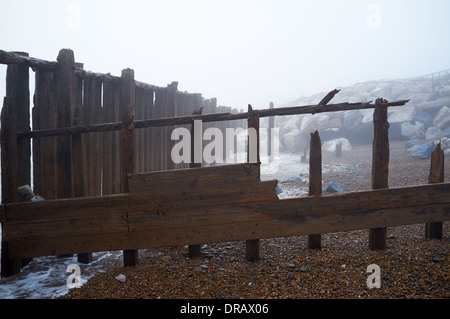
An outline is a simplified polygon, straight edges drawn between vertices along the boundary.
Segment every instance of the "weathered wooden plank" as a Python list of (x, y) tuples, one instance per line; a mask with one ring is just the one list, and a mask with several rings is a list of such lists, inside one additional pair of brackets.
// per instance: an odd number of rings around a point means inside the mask
[(105, 214), (109, 212), (120, 211), (128, 211), (130, 204), (131, 194), (118, 194), (98, 197), (69, 198), (65, 199), (41, 201), (37, 202), (13, 203), (0, 206), (6, 211), (7, 223), (22, 222), (27, 221), (31, 223), (37, 221), (72, 218), (73, 216), (81, 218), (84, 216), (91, 216)]
[[(64, 229), (73, 236), (57, 236), (45, 239), (32, 239), (9, 240), (8, 245), (12, 258), (36, 256), (34, 248), (38, 247), (40, 253), (51, 254), (56, 251), (60, 253), (117, 249), (135, 249), (168, 245), (193, 244), (212, 242), (238, 240), (249, 240), (274, 237), (321, 233), (378, 227), (385, 227), (419, 223), (444, 221), (450, 219), (450, 183), (428, 185), (395, 189), (385, 189), (320, 197), (309, 197), (284, 200), (260, 201), (204, 206), (167, 207), (147, 204), (144, 199), (128, 194), (89, 198), (54, 200), (31, 203), (20, 203), (6, 204), (7, 218), (5, 236), (11, 231), (14, 223), (24, 223), (27, 217), (30, 224), (26, 226), (29, 233), (33, 227), (44, 229), (47, 221), (53, 230), (57, 225), (55, 219), (61, 220), (59, 232), (64, 233)], [(100, 229), (92, 228), (92, 233), (83, 232), (84, 236), (75, 235), (83, 216), (97, 216), (96, 220), (101, 224), (101, 218), (113, 212), (127, 212), (127, 229), (113, 234), (106, 234)], [(90, 227), (83, 222), (84, 227)]]
[(167, 171), (152, 172), (139, 174), (132, 174), (128, 176), (131, 193), (152, 192), (165, 192), (165, 190), (174, 188), (187, 189), (194, 186), (211, 186), (235, 184), (243, 182), (258, 182), (260, 177), (259, 163), (245, 163), (243, 164), (237, 164), (197, 168), (183, 169)]
[[(97, 196), (101, 194), (101, 174), (103, 162), (102, 157), (102, 133), (98, 132), (92, 132), (94, 133), (84, 134), (83, 138), (85, 146), (86, 156), (87, 184), (86, 195), (91, 196)], [(84, 79), (83, 112), (84, 124), (99, 124), (102, 120), (101, 94), (102, 88), (102, 83), (95, 79)]]
[(155, 193), (143, 193), (133, 194), (133, 199), (136, 199), (136, 205), (147, 207), (157, 206), (154, 204), (158, 202), (157, 207), (172, 207), (195, 206), (216, 205), (229, 204), (237, 202), (251, 202), (261, 200), (262, 197), (265, 200), (274, 200), (278, 199), (275, 189), (278, 181), (266, 181), (255, 183), (244, 183), (232, 185), (228, 187), (221, 187), (221, 185), (188, 188), (177, 188), (169, 189)]
[[(344, 212), (336, 213), (315, 213), (294, 211), (292, 207), (288, 210), (281, 203), (281, 210), (289, 212), (278, 216), (272, 211), (268, 214), (263, 215), (251, 212), (245, 205), (239, 205), (233, 210), (229, 209), (216, 211), (215, 214), (208, 213), (212, 217), (221, 218), (219, 223), (212, 224), (207, 222), (202, 225), (198, 223), (199, 219), (193, 221), (188, 219), (170, 223), (163, 219), (168, 215), (161, 215), (160, 226), (151, 230), (131, 231), (109, 234), (98, 232), (91, 235), (65, 237), (36, 240), (9, 241), (9, 249), (12, 258), (53, 254), (58, 254), (89, 250), (91, 251), (118, 250), (122, 249), (135, 250), (142, 248), (158, 247), (176, 245), (196, 244), (210, 242), (250, 240), (265, 238), (281, 237), (362, 229), (373, 227), (386, 227), (417, 223), (434, 222), (443, 219), (447, 221), (450, 217), (450, 203), (423, 205), (394, 209)], [(279, 201), (285, 204), (291, 200)]]
[[(164, 90), (158, 90), (155, 95), (156, 113), (153, 119), (136, 121), (135, 128), (173, 126), (178, 125), (189, 124), (194, 120), (202, 120), (204, 123), (237, 120), (243, 120), (248, 118), (248, 112), (235, 114), (227, 113), (221, 113), (197, 115), (179, 116), (171, 118), (163, 118), (162, 112), (159, 105), (164, 103), (166, 94)], [(80, 127), (76, 128), (71, 127), (25, 132), (18, 132), (18, 139), (25, 139), (29, 138), (76, 134), (79, 133), (120, 130), (121, 128), (121, 122), (114, 122)], [(264, 117), (303, 114), (312, 114), (317, 113), (318, 105), (305, 106), (259, 110), (258, 111), (260, 118)], [(368, 109), (374, 108), (375, 104), (365, 103), (341, 103), (333, 105), (327, 105), (325, 112), (332, 112), (349, 110)], [(401, 101), (389, 102), (387, 106), (401, 106), (406, 104), (410, 100), (403, 100)]]
[[(33, 174), (34, 192), (48, 200), (57, 198), (56, 187), (56, 137), (43, 138), (33, 139)], [(49, 72), (45, 72), (37, 70), (35, 74), (35, 89), (33, 115), (33, 130), (50, 129), (56, 128), (57, 106), (57, 96), (58, 86), (56, 74)]]

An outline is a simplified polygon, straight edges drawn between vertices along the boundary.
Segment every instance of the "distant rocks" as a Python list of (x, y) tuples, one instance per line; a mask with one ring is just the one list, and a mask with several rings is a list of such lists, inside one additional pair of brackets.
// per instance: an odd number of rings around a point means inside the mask
[[(429, 78), (418, 78), (395, 80), (368, 81), (343, 88), (330, 103), (353, 102), (373, 102), (381, 96), (389, 101), (411, 99), (405, 106), (388, 108), (389, 140), (420, 140), (424, 142), (435, 141), (445, 137), (450, 139), (450, 77), (441, 79), (437, 82)], [(310, 134), (318, 130), (325, 150), (334, 151), (336, 139), (347, 139), (342, 148), (373, 143), (373, 109), (364, 109), (339, 112), (297, 115), (276, 118), (276, 124), (280, 129), (280, 149), (284, 152), (297, 153), (309, 148)], [(308, 97), (304, 96), (288, 104), (291, 105), (311, 105), (316, 104), (327, 94), (323, 92)]]

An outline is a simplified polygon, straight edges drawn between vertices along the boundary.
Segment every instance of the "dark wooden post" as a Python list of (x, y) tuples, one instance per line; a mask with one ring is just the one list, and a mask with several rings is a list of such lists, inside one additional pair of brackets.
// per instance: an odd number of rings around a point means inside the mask
[(342, 155), (342, 143), (337, 143), (339, 144), (336, 144), (335, 156), (337, 157), (341, 157)]
[[(272, 132), (274, 128), (274, 117), (272, 116), (270, 116), (268, 120), (268, 150), (267, 154), (268, 154), (269, 161), (270, 163), (273, 159), (273, 141), (274, 135), (273, 137)], [(274, 103), (272, 102), (270, 102), (269, 108), (272, 109), (274, 108)]]
[[(134, 171), (134, 146), (135, 141), (134, 134), (134, 115), (133, 106), (135, 103), (135, 89), (134, 70), (130, 69), (126, 69), (122, 71), (121, 83), (122, 89), (122, 94), (121, 101), (122, 105), (126, 105), (123, 117), (122, 140), (122, 193), (129, 193), (128, 174), (135, 172)], [(138, 250), (123, 250), (123, 258), (124, 266), (134, 266), (138, 264)]]
[[(259, 152), (260, 148), (259, 141), (259, 112), (252, 109), (251, 105), (248, 105), (248, 132), (247, 155), (247, 162), (250, 163), (255, 162), (259, 164), (260, 162), (260, 156)], [(246, 259), (250, 262), (254, 262), (260, 260), (260, 240), (258, 239), (246, 240)], [(251, 138), (252, 134), (249, 130), (254, 129), (256, 132), (256, 141)], [(256, 145), (253, 144), (256, 142)]]
[[(430, 170), (428, 180), (429, 183), (440, 183), (444, 182), (444, 161), (445, 159), (444, 152), (441, 147), (441, 141), (436, 146), (435, 150), (432, 152)], [(442, 239), (443, 229), (443, 222), (434, 222), (432, 223), (426, 223), (425, 232), (425, 237), (429, 239)]]
[[(6, 96), (12, 99), (11, 103), (14, 105), (14, 111), (16, 115), (17, 132), (26, 132), (31, 130), (30, 123), (30, 102), (29, 79), (29, 67), (25, 64), (11, 64), (7, 66), (6, 85)], [(31, 185), (31, 139), (23, 139), (17, 141), (17, 180), (18, 186)], [(31, 258), (23, 258), (20, 263), (20, 266), (23, 267), (33, 259)], [(25, 52), (15, 52), (16, 54), (28, 57), (30, 55)]]
[[(134, 123), (133, 106), (130, 105), (126, 107), (124, 116), (123, 117), (122, 142), (123, 163), (122, 172), (122, 178), (123, 183), (122, 187), (124, 194), (129, 192), (128, 174), (135, 172), (134, 171)], [(136, 266), (138, 263), (138, 250), (123, 250), (123, 256), (124, 266)]]
[[(17, 132), (23, 132), (30, 131), (30, 116), (29, 67), (25, 64), (12, 64), (7, 66), (6, 87), (6, 96), (11, 97), (15, 110), (17, 122)], [(30, 185), (31, 157), (31, 143), (30, 139), (25, 139), (17, 141), (18, 159), (18, 186)], [(16, 52), (14, 53), (28, 57), (30, 54), (23, 52)]]
[[(9, 97), (5, 97), (1, 114), (1, 166), (2, 198), (2, 204), (18, 202), (18, 169), (17, 165), (18, 161), (17, 134), (17, 119), (15, 110), (12, 99)], [(8, 243), (4, 240), (5, 232), (2, 232), (1, 251), (1, 277), (7, 277), (19, 272), (21, 264), (20, 260), (10, 260), (8, 252)]]
[[(388, 188), (389, 164), (389, 157), (390, 153), (389, 148), (389, 139), (388, 134), (389, 124), (387, 120), (387, 114), (388, 104), (386, 100), (377, 98), (373, 117), (374, 127), (373, 156), (372, 159), (372, 189), (379, 189)], [(387, 229), (386, 227), (381, 227), (379, 228), (374, 228), (369, 230), (369, 249), (373, 250), (380, 249), (386, 249)]]
[[(192, 121), (191, 138), (191, 161), (189, 165), (190, 168), (201, 167), (203, 163), (196, 163), (194, 153), (195, 153), (195, 149), (194, 145), (196, 145), (195, 138), (196, 137), (200, 139), (201, 140), (196, 142), (198, 143), (202, 143), (202, 132), (203, 132), (202, 128), (199, 129), (197, 133), (201, 133), (201, 136), (195, 136), (195, 132), (194, 121)], [(200, 244), (197, 244), (193, 245), (189, 245), (188, 248), (188, 254), (189, 258), (195, 258), (200, 257), (201, 253), (201, 246)], [(201, 115), (203, 110), (203, 107), (199, 107), (197, 110), (192, 113), (192, 115)], [(202, 150), (202, 144), (199, 144), (200, 146), (198, 151)]]
[[(68, 49), (64, 49), (59, 52), (57, 59), (57, 80), (58, 87), (57, 108), (57, 128), (69, 127), (73, 124), (73, 120), (75, 109), (75, 69), (74, 52)], [(73, 188), (71, 150), (72, 152), (71, 140), (70, 136), (57, 136), (56, 164), (57, 180), (57, 198), (69, 198), (73, 196)]]
[[(318, 130), (311, 134), (310, 147), (309, 170), (309, 196), (322, 196), (322, 154), (321, 141)], [(313, 234), (308, 236), (308, 249), (321, 249), (321, 234)]]
[[(85, 149), (83, 146), (83, 140), (81, 134), (73, 134), (72, 137), (72, 165), (73, 173), (74, 197), (82, 197), (86, 196), (85, 178), (86, 162), (85, 153)], [(88, 264), (92, 259), (92, 252), (77, 253), (77, 259), (79, 263), (83, 263)], [(77, 106), (74, 115), (73, 126), (80, 126), (82, 122), (81, 107)]]

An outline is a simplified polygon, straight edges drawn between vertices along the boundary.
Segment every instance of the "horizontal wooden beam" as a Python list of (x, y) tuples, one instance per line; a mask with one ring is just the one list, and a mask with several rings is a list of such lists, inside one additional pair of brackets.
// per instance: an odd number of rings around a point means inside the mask
[(52, 200), (30, 203), (16, 203), (0, 205), (3, 217), (3, 240), (8, 242), (10, 258), (28, 257), (92, 251), (119, 250), (228, 241), (281, 237), (413, 224), (445, 221), (450, 219), (450, 183), (437, 184), (400, 188), (375, 190), (363, 192), (282, 200), (258, 198), (241, 202), (213, 204), (204, 206), (177, 205), (172, 202), (153, 201), (140, 194), (123, 194), (99, 197)]
[[(168, 118), (164, 118), (145, 120), (135, 120), (135, 129), (151, 127), (158, 127), (191, 124), (195, 120), (200, 120), (205, 123), (210, 122), (215, 122), (247, 119), (249, 115), (247, 111), (246, 113), (219, 113), (199, 115), (192, 115)], [(363, 103), (346, 103), (330, 104), (325, 106), (319, 105), (298, 106), (257, 110), (252, 111), (259, 113), (259, 117), (265, 117), (291, 115), (298, 114), (310, 114), (351, 110), (364, 109), (370, 109), (376, 106), (368, 102)], [(69, 135), (94, 132), (117, 131), (122, 129), (122, 122), (109, 123), (97, 124), (75, 127), (58, 128), (23, 132), (18, 132), (18, 140), (24, 139), (45, 137)], [(388, 106), (401, 106), (406, 104), (410, 100), (402, 100), (388, 103)]]

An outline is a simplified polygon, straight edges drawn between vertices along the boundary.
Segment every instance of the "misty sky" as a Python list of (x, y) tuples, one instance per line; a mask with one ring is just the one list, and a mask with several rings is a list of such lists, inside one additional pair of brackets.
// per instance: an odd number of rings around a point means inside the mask
[[(156, 0), (152, 1), (126, 0), (91, 0), (87, 1), (41, 0), (0, 0), (0, 49), (8, 51), (27, 51), (33, 57), (55, 61), (60, 48), (74, 49), (76, 62), (84, 62), (84, 69), (120, 76), (121, 70), (129, 67), (135, 70), (136, 80), (160, 86), (164, 86), (173, 81), (179, 81), (179, 90), (203, 94), (203, 98), (218, 97), (218, 104), (246, 109), (248, 103), (258, 108), (266, 108), (272, 100), (277, 106), (303, 95), (308, 95), (368, 80), (412, 77), (450, 68), (450, 0), (279, 0), (275, 1), (257, 0)], [(0, 95), (4, 96), (6, 66), (0, 65)]]

